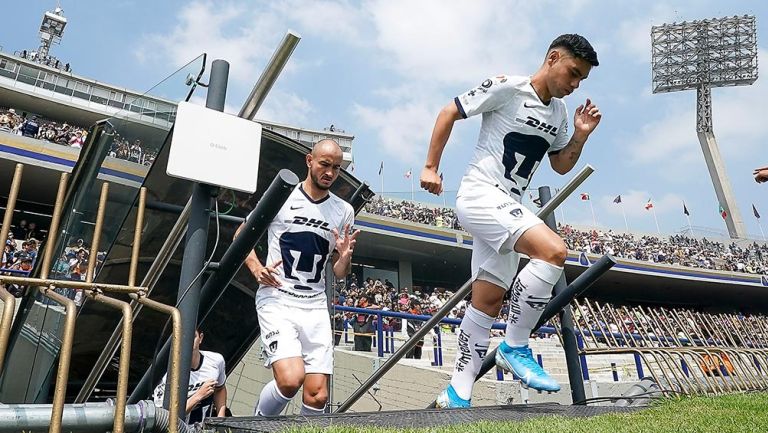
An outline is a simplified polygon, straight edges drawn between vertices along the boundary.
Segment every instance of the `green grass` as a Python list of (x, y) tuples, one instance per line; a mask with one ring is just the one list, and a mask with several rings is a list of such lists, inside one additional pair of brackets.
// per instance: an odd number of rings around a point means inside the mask
[[(461, 432), (494, 433), (506, 432), (556, 433), (593, 432), (597, 433), (674, 432), (757, 432), (764, 433), (768, 432), (768, 393), (752, 393), (717, 397), (695, 397), (679, 399), (669, 399), (658, 401), (648, 408), (634, 413), (610, 414), (587, 418), (566, 418), (558, 416), (543, 417), (521, 422), (483, 422), (472, 424), (414, 429), (398, 429), (371, 427), (352, 427), (334, 426), (322, 431), (329, 433), (392, 433), (397, 432), (420, 433), (457, 433)], [(293, 433), (307, 433), (317, 431), (317, 427), (303, 427), (287, 430)]]

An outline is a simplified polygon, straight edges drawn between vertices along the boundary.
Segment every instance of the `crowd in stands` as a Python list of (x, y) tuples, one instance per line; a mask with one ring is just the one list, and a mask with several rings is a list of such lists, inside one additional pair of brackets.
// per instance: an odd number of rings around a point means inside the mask
[[(705, 238), (699, 239), (681, 235), (673, 235), (668, 237), (644, 236), (600, 230), (580, 230), (568, 225), (560, 225), (559, 230), (569, 250), (597, 254), (610, 254), (620, 258), (657, 263), (717, 270), (758, 274), (768, 274), (768, 245), (754, 242), (748, 245), (738, 245), (734, 243), (712, 241)], [(462, 230), (454, 209), (430, 206), (405, 200), (394, 200), (378, 196), (365, 206), (365, 211), (369, 213), (423, 224)]]
[[(74, 148), (82, 148), (85, 144), (88, 133), (87, 129), (79, 126), (58, 122), (33, 115), (23, 116), (17, 113), (15, 109), (11, 108), (4, 109), (0, 107), (0, 130), (14, 134)], [(109, 153), (112, 157), (150, 166), (157, 154), (143, 148), (140, 140), (136, 139), (132, 141), (116, 133)]]
[(423, 224), (449, 228), (458, 230), (462, 230), (454, 209), (450, 208), (430, 206), (416, 202), (404, 200), (394, 200), (378, 196), (365, 205), (365, 211), (374, 214), (413, 222)]
[[(35, 222), (21, 220), (10, 228), (0, 261), (0, 273), (7, 275), (27, 276), (37, 262), (45, 237), (45, 233), (40, 231)], [(71, 245), (67, 246), (62, 254), (54, 263), (50, 274), (50, 278), (82, 281), (86, 279), (90, 251), (83, 239), (77, 239)], [(78, 301), (81, 297), (77, 291), (66, 289), (56, 289), (61, 293)], [(8, 290), (17, 297), (23, 296), (24, 286), (9, 285)], [(103, 262), (105, 253), (99, 253), (97, 260), (97, 266)]]
[[(345, 306), (406, 313), (416, 315), (434, 315), (453, 295), (453, 291), (429, 287), (420, 287), (413, 290), (406, 288), (397, 288), (389, 281), (369, 278), (359, 284), (356, 277), (353, 273), (343, 287), (337, 288), (334, 304)], [(333, 320), (337, 345), (344, 331), (344, 321), (355, 336), (355, 350), (371, 351), (371, 337), (377, 330), (376, 316), (349, 312), (334, 311)], [(462, 320), (470, 300), (460, 300), (446, 318)], [(383, 331), (402, 332), (402, 319), (383, 317)], [(500, 322), (507, 322), (509, 309), (509, 301), (505, 299), (497, 319)], [(419, 321), (408, 321), (406, 331), (409, 336), (414, 334), (423, 324)], [(447, 325), (442, 328), (447, 332), (455, 332), (457, 326)], [(504, 330), (492, 330), (493, 336), (504, 336)]]
[(654, 236), (635, 236), (630, 234), (596, 230), (586, 231), (576, 229), (569, 225), (560, 225), (560, 233), (569, 249), (581, 252), (599, 254), (610, 254), (616, 257), (641, 261), (699, 268), (756, 274), (768, 274), (768, 245), (755, 243), (740, 246), (733, 242), (727, 243), (712, 241), (705, 238), (698, 239), (680, 235), (674, 235), (667, 238), (661, 238)]

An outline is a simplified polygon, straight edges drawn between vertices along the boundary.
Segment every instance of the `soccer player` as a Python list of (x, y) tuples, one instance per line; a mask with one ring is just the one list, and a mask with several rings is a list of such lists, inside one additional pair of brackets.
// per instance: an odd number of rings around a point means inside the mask
[[(489, 330), (500, 310), (505, 292), (511, 287), (511, 302), (504, 342), (498, 346), (496, 361), (497, 365), (516, 374), (524, 384), (538, 390), (557, 391), (561, 388), (535, 361), (528, 346), (529, 335), (551, 297), (552, 287), (562, 274), (567, 252), (563, 240), (520, 202), (533, 174), (546, 154), (551, 166), (558, 174), (565, 174), (575, 166), (586, 141), (601, 119), (601, 112), (589, 99), (575, 110), (573, 133), (569, 140), (566, 105), (561, 98), (572, 93), (598, 63), (597, 55), (585, 37), (568, 33), (556, 38), (548, 48), (544, 62), (532, 77), (499, 75), (485, 80), (478, 86), (459, 96), (441, 110), (436, 121), (420, 181), (422, 187), (435, 195), (442, 193), (442, 180), (438, 172), (440, 160), (454, 123), (458, 120), (483, 113), (482, 122), (477, 146), (459, 187), (456, 205), (460, 224), (474, 236), (471, 268), (473, 277), (471, 306), (467, 308), (458, 333), (458, 353), (450, 385), (437, 399), (438, 407), (469, 407), (473, 385), (489, 346)], [(520, 254), (526, 254), (531, 260), (515, 278)]]
[(303, 384), (301, 415), (322, 414), (328, 399), (327, 379), (333, 370), (333, 338), (325, 291), (325, 265), (332, 256), (333, 274), (341, 280), (350, 273), (352, 254), (359, 231), (349, 233), (355, 219), (352, 206), (329, 191), (341, 171), (342, 151), (338, 144), (329, 138), (315, 144), (310, 154), (305, 157), (308, 170), (307, 178), (294, 190), (269, 226), (268, 237), (268, 253), (266, 264), (262, 264), (252, 250), (245, 263), (260, 285), (256, 295), (256, 305), (261, 331), (261, 339), (267, 359), (266, 365), (272, 368), (274, 379), (262, 388), (254, 414), (266, 416), (279, 415)]

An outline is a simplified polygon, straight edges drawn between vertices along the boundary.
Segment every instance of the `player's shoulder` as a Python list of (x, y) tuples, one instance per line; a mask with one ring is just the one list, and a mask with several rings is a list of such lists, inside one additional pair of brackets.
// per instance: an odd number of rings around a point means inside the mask
[(501, 83), (512, 87), (521, 88), (528, 85), (530, 82), (530, 77), (521, 75), (512, 75), (503, 74), (494, 78)]
[(500, 75), (493, 76), (484, 80), (475, 90), (484, 93), (490, 91), (516, 91), (523, 88), (529, 80), (529, 77), (503, 74), (498, 74)]
[(335, 206), (339, 208), (344, 210), (345, 212), (354, 213), (354, 211), (351, 204), (346, 201), (332, 192), (329, 192), (329, 201)]
[(206, 351), (200, 350), (201, 354), (203, 354), (204, 358), (208, 359), (213, 363), (222, 363), (225, 361), (223, 356), (219, 353), (218, 352)]

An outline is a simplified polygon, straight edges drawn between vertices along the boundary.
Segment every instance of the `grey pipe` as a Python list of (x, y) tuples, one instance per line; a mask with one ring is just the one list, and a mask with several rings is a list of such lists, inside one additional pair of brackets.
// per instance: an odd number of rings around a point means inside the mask
[(256, 114), (284, 67), (301, 38), (298, 34), (289, 31), (283, 39), (267, 65), (267, 66), (255, 84), (245, 103), (238, 114), (239, 117), (253, 120)]
[[(70, 404), (64, 406), (62, 422), (62, 431), (84, 433), (103, 433), (110, 430), (113, 426), (115, 407), (110, 403), (100, 403)], [(26, 433), (48, 432), (50, 424), (51, 404), (15, 404), (13, 405), (0, 405), (0, 433), (16, 433), (22, 431)], [(149, 432), (164, 433), (168, 431), (168, 411), (155, 407), (152, 401), (142, 401), (126, 407), (125, 433), (132, 433)], [(179, 432), (193, 432), (190, 428), (180, 419), (179, 424)]]

